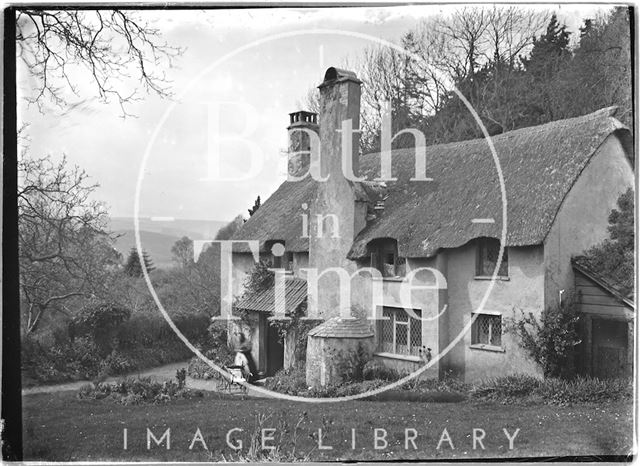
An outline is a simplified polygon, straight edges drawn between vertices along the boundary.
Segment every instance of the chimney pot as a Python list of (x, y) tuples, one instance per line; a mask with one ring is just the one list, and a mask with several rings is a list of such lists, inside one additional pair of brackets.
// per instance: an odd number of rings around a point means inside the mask
[(331, 85), (337, 83), (337, 82), (350, 81), (354, 82), (358, 84), (362, 84), (362, 81), (359, 80), (354, 72), (352, 71), (342, 69), (333, 67), (329, 67), (325, 73), (324, 80), (322, 84), (317, 87), (321, 88), (327, 85)]

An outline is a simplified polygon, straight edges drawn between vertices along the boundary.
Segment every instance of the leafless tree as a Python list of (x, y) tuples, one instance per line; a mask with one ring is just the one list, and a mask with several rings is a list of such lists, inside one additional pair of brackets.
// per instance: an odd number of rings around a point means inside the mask
[[(407, 54), (388, 47), (378, 47), (365, 50), (360, 61), (359, 75), (364, 82), (363, 95), (362, 138), (365, 151), (378, 149), (382, 102), (391, 102), (393, 107), (393, 132), (410, 127), (426, 128), (428, 118), (441, 110), (451, 100), (453, 86), (462, 82), (473, 83), (474, 95), (466, 95), (481, 116), (501, 131), (512, 129), (519, 109), (512, 105), (514, 88), (520, 55), (527, 54), (537, 33), (543, 29), (549, 13), (513, 7), (496, 6), (492, 7), (470, 7), (459, 9), (450, 14), (428, 19), (403, 35), (400, 44)], [(446, 140), (455, 139), (450, 133), (458, 131), (450, 126), (446, 128), (429, 128), (430, 132), (437, 131), (429, 140), (436, 143), (441, 136)], [(481, 71), (492, 74), (492, 79), (474, 79)]]
[(302, 101), (297, 101), (296, 104), (300, 110), (308, 111), (319, 114), (320, 112), (320, 92), (316, 87), (309, 89)]
[(135, 12), (119, 10), (53, 10), (23, 9), (16, 12), (17, 36), (17, 53), (32, 79), (33, 91), (29, 93), (27, 99), (43, 110), (47, 101), (61, 107), (68, 105), (70, 97), (76, 98), (81, 95), (87, 82), (92, 83), (94, 93), (104, 102), (115, 101), (120, 105), (123, 115), (127, 115), (127, 104), (139, 99), (141, 89), (165, 97), (171, 95), (164, 68), (172, 66), (173, 60), (183, 50), (168, 45), (161, 40), (159, 30), (140, 18)]
[(107, 213), (102, 204), (90, 199), (97, 185), (88, 184), (87, 175), (77, 167), (69, 168), (65, 159), (55, 165), (49, 158), (31, 159), (24, 155), (18, 163), (19, 186), (18, 193), (18, 207), (19, 223), (18, 228), (20, 281), (25, 332), (30, 333), (36, 330), (44, 315), (52, 309), (62, 310), (64, 303), (75, 298), (95, 296), (100, 293), (109, 269), (117, 264), (118, 255), (106, 230)]

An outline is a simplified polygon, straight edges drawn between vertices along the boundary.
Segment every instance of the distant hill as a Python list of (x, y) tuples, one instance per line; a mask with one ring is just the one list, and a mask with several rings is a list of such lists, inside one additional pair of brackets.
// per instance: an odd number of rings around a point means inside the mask
[[(141, 230), (169, 235), (178, 237), (187, 236), (193, 239), (213, 239), (218, 230), (230, 221), (204, 220), (182, 219), (146, 218), (139, 218), (139, 224)], [(115, 231), (126, 230), (134, 230), (134, 221), (133, 217), (111, 217), (111, 230)]]
[[(141, 241), (143, 249), (147, 252), (152, 260), (154, 265), (159, 268), (166, 268), (173, 265), (172, 258), (171, 249), (173, 245), (179, 238), (179, 237), (141, 230)], [(135, 234), (134, 230), (119, 230), (115, 232), (120, 235), (116, 240), (115, 245), (116, 249), (122, 254), (123, 260), (127, 259), (131, 248), (135, 247)]]
[[(165, 268), (173, 265), (171, 249), (175, 242), (183, 236), (187, 236), (192, 239), (213, 239), (220, 228), (228, 223), (224, 221), (179, 219), (159, 219), (141, 218), (139, 222), (142, 248), (147, 251), (156, 267)], [(135, 246), (135, 233), (133, 217), (112, 217), (110, 221), (110, 230), (121, 236), (116, 241), (115, 247), (122, 255), (125, 261), (131, 248)]]

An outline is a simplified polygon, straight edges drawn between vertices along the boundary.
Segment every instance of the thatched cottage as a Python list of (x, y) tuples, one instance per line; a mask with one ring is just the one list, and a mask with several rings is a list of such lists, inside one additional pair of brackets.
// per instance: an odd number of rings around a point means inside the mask
[[(505, 331), (505, 321), (521, 311), (539, 314), (545, 307), (555, 305), (574, 290), (578, 273), (571, 259), (607, 237), (607, 217), (620, 195), (633, 185), (631, 132), (613, 117), (615, 109), (604, 109), (589, 115), (508, 132), (492, 138), (500, 165), (506, 196), (506, 239), (502, 263), (497, 265), (503, 221), (503, 204), (498, 171), (488, 143), (482, 139), (391, 152), (393, 180), (380, 181), (381, 154), (358, 154), (358, 132), (349, 137), (343, 122), (350, 120), (353, 128), (359, 128), (361, 83), (352, 72), (329, 68), (321, 85), (320, 115), (302, 111), (290, 115), (290, 173), (306, 174), (310, 165), (308, 147), (320, 141), (321, 173), (330, 177), (321, 183), (309, 176), (299, 181), (285, 181), (235, 235), (234, 240), (259, 240), (261, 257), (271, 259), (273, 266), (287, 270), (284, 290), (243, 297), (237, 305), (256, 318), (247, 330), (258, 369), (268, 374), (294, 363), (295, 335), (287, 335), (283, 345), (269, 323), (277, 299), (284, 299), (287, 314), (306, 304), (321, 321), (309, 332), (306, 354), (307, 380), (310, 385), (326, 384), (340, 378), (336, 361), (356, 351), (405, 373), (425, 366), (425, 352), (430, 348), (431, 366), (420, 377), (440, 377), (449, 370), (467, 381), (517, 372), (539, 373), (540, 369), (529, 359), (512, 333)], [(625, 331), (615, 344), (631, 356), (633, 312), (623, 309), (594, 310), (596, 317), (623, 323)], [(234, 293), (242, 297), (243, 276), (255, 265), (249, 250), (240, 246), (233, 253)], [(351, 275), (350, 302), (341, 302), (337, 266)], [(350, 306), (363, 310), (370, 319), (346, 319), (343, 311)], [(308, 283), (308, 267), (319, 270), (318, 291)], [(416, 173), (416, 159), (426, 152), (426, 177)], [(345, 177), (345, 167), (365, 178), (356, 182)], [(379, 271), (378, 278), (355, 270), (369, 266)], [(413, 312), (405, 312), (407, 297)]]

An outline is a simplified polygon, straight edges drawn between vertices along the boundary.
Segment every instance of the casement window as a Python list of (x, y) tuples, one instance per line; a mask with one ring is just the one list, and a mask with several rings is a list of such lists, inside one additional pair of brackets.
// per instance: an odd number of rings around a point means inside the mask
[[(482, 277), (487, 277), (492, 276), (495, 270), (500, 250), (500, 241), (493, 238), (481, 238), (477, 240), (477, 252), (476, 275)], [(508, 249), (505, 247), (503, 251), (503, 257), (498, 272), (498, 276), (503, 277), (508, 277)]]
[(370, 266), (378, 270), (383, 277), (405, 277), (405, 259), (398, 256), (397, 245), (397, 241), (390, 238), (388, 239), (383, 239), (372, 242), (370, 248)]
[(478, 314), (475, 321), (472, 326), (472, 345), (484, 347), (502, 348), (502, 319), (501, 315), (489, 314)]
[(379, 351), (401, 355), (419, 356), (422, 345), (422, 331), (421, 310), (413, 310), (418, 319), (411, 317), (404, 309), (385, 307), (383, 310), (383, 316), (389, 320), (379, 320), (379, 327), (380, 336), (379, 341)]

